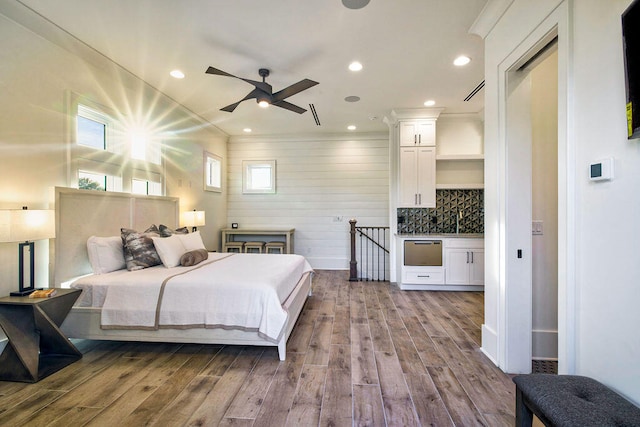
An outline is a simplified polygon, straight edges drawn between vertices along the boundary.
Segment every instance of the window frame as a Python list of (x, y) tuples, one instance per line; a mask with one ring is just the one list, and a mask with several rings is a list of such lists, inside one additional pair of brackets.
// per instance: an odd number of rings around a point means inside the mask
[[(203, 155), (203, 182), (204, 190), (212, 192), (222, 192), (223, 163), (222, 157), (207, 151), (205, 151)], [(209, 180), (209, 169), (210, 160), (218, 163), (217, 178), (219, 185), (211, 185), (215, 184)]]
[[(150, 149), (157, 150), (157, 155), (150, 156), (159, 158), (160, 164), (150, 160), (144, 160), (132, 158), (130, 143), (126, 138), (131, 138), (135, 133), (137, 128), (129, 123), (129, 119), (111, 109), (83, 96), (66, 90), (65, 95), (65, 102), (67, 113), (66, 129), (67, 161), (67, 186), (78, 189), (80, 172), (100, 174), (115, 178), (118, 184), (112, 189), (107, 188), (106, 191), (123, 192), (132, 193), (133, 179), (143, 179), (159, 186), (161, 195), (166, 195), (166, 169), (164, 152), (165, 148), (157, 135), (150, 135), (150, 140), (155, 145)], [(77, 115), (105, 124), (105, 149), (78, 144)], [(147, 158), (150, 153), (147, 148)], [(147, 176), (154, 176), (150, 180)]]
[[(276, 194), (276, 160), (246, 160), (242, 162), (243, 177), (242, 175), (243, 194)], [(263, 188), (251, 188), (251, 172), (253, 169), (264, 168), (266, 165), (270, 170), (270, 186)]]

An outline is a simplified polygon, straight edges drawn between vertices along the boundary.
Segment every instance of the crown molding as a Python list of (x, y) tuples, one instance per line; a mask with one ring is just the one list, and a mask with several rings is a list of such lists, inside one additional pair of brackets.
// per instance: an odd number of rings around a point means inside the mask
[(471, 34), (479, 35), (484, 40), (496, 24), (513, 2), (515, 0), (489, 0), (468, 31)]

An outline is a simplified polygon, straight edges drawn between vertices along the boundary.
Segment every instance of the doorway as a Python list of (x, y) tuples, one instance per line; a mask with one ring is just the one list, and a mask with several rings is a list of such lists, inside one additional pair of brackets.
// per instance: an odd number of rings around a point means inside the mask
[(506, 237), (505, 246), (507, 261), (505, 268), (507, 313), (506, 334), (506, 366), (510, 373), (531, 373), (533, 360), (558, 360), (558, 267), (559, 263), (558, 242), (558, 74), (557, 33), (553, 30), (540, 40), (506, 72), (506, 142), (505, 153)]

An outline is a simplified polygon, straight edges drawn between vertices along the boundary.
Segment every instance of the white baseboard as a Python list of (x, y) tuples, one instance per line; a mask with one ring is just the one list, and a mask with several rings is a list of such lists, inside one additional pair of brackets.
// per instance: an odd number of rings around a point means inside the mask
[(558, 334), (557, 330), (532, 330), (532, 358), (538, 360), (557, 360), (558, 356)]
[(499, 367), (498, 358), (498, 337), (495, 331), (494, 331), (485, 324), (483, 324), (481, 328), (482, 340), (481, 350), (495, 365)]

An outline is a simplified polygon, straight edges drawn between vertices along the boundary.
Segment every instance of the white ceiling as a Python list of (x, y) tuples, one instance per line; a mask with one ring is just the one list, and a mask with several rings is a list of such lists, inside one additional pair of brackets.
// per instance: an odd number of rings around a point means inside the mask
[[(483, 41), (468, 32), (487, 0), (372, 0), (363, 10), (346, 9), (340, 0), (179, 0), (19, 0), (26, 5), (230, 135), (241, 135), (247, 126), (253, 129), (252, 134), (302, 134), (346, 132), (347, 125), (356, 125), (358, 132), (387, 131), (382, 118), (396, 108), (422, 108), (425, 100), (433, 98), (445, 113), (475, 113), (483, 108), (483, 90), (469, 102), (462, 101), (483, 79)], [(301, 115), (276, 107), (260, 109), (254, 100), (244, 101), (232, 114), (219, 109), (243, 98), (254, 88), (241, 80), (204, 73), (209, 65), (243, 78), (259, 80), (258, 68), (269, 68), (272, 74), (266, 79), (275, 92), (305, 78), (317, 81), (317, 85), (286, 100), (306, 109), (313, 103), (322, 124), (317, 127), (310, 110)], [(468, 66), (460, 68), (451, 65), (454, 58), (462, 53), (473, 59)], [(359, 60), (365, 67), (358, 74), (347, 70), (352, 60)], [(177, 67), (187, 75), (182, 81), (170, 77), (168, 73)], [(361, 100), (355, 103), (345, 102), (346, 96), (359, 96)]]

